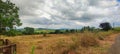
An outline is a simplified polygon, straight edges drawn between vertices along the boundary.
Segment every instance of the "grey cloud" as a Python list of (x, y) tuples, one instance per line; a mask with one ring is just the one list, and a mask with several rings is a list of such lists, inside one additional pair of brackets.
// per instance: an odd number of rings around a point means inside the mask
[(49, 19), (48, 19), (44, 17), (39, 18), (37, 17), (33, 18), (35, 17), (32, 17), (24, 19), (24, 21), (22, 22), (31, 24), (44, 25), (60, 25), (64, 24), (69, 25), (72, 23), (74, 23), (69, 21), (64, 21), (60, 19), (51, 19), (53, 20)]
[[(57, 10), (59, 14), (60, 13), (63, 14), (61, 15), (66, 17), (60, 17), (59, 15), (57, 15), (58, 17), (59, 18), (63, 19), (68, 18), (70, 20), (77, 20), (85, 22), (85, 21), (90, 20), (88, 22), (92, 20), (94, 20), (95, 17), (99, 17), (104, 16), (104, 14), (100, 15), (96, 15), (97, 11), (96, 14), (95, 12), (93, 16), (91, 13), (87, 13), (86, 15), (86, 12), (87, 12), (89, 6), (90, 6), (94, 6), (92, 5), (96, 6), (100, 0), (96, 0), (92, 1), (94, 0), (89, 0), (90, 5), (88, 6), (88, 3), (87, 2), (83, 3), (80, 3), (80, 1), (76, 0), (76, 3), (72, 4), (70, 4), (66, 1), (60, 2), (63, 4), (59, 4), (57, 5), (56, 3), (56, 5), (53, 9)], [(85, 14), (82, 15), (82, 17), (77, 17), (76, 14), (77, 12), (81, 11), (85, 12)], [(56, 17), (56, 15), (51, 15), (54, 16)], [(82, 6), (83, 5), (85, 6)]]
[[(36, 1), (30, 0), (12, 0), (12, 2), (16, 3), (17, 6), (20, 7), (20, 17), (21, 19), (25, 17), (23, 16), (26, 16), (28, 18), (21, 21), (24, 23), (35, 24), (39, 25), (37, 24), (44, 25), (63, 25), (64, 28), (64, 25), (78, 25), (74, 23), (77, 21), (78, 21), (82, 23), (87, 23), (90, 25), (92, 25), (88, 23), (90, 23), (94, 22), (97, 19), (101, 19), (97, 21), (99, 21), (104, 18), (114, 15), (118, 10), (116, 9), (117, 10), (112, 12), (112, 10), (116, 10), (114, 9), (110, 10), (109, 8), (112, 8), (117, 5), (113, 3), (113, 5), (111, 5), (108, 3), (106, 4), (107, 1), (110, 1), (111, 2), (116, 0), (34, 0)], [(106, 6), (103, 5), (105, 4), (99, 3), (102, 1), (103, 3), (104, 1)], [(91, 8), (90, 7), (95, 9), (93, 10), (88, 9)], [(49, 17), (47, 16), (48, 14), (49, 16)], [(109, 9), (107, 10), (104, 9)], [(42, 12), (39, 12), (40, 11)]]
[(103, 1), (101, 0), (88, 0), (90, 6), (98, 6), (100, 1)]
[(29, 0), (10, 0), (14, 3), (16, 3), (16, 5), (20, 8), (20, 12), (19, 12), (21, 16), (36, 16), (37, 14), (33, 11), (36, 11), (37, 8), (38, 10), (40, 5), (42, 7), (44, 3), (44, 0), (35, 0), (37, 1)]

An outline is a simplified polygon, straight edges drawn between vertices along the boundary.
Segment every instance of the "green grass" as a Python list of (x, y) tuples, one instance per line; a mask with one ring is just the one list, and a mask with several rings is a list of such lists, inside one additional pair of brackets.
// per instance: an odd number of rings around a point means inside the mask
[(115, 27), (114, 30), (116, 31), (120, 31), (120, 27)]
[(54, 30), (35, 30), (35, 32), (42, 33), (48, 33), (56, 31)]
[(34, 54), (35, 48), (35, 46), (32, 46), (31, 50), (31, 54)]

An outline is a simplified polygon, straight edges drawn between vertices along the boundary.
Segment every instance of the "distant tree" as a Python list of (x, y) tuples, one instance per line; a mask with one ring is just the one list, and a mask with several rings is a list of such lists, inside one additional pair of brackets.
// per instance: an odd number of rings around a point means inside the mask
[(70, 32), (72, 33), (77, 31), (75, 29), (71, 29)]
[(112, 27), (110, 23), (108, 22), (103, 22), (105, 23), (100, 23), (99, 27), (103, 29), (101, 30), (107, 31), (111, 29), (112, 29)]
[(83, 31), (87, 31), (85, 30), (90, 31), (91, 28), (89, 26), (85, 26), (80, 30)]
[(67, 29), (64, 31), (67, 33), (71, 32)]
[(25, 29), (24, 34), (28, 34), (29, 35), (34, 34), (34, 28), (28, 27), (23, 28)]
[(54, 30), (56, 31), (53, 33), (57, 34), (62, 32), (59, 30)]
[(12, 3), (8, 0), (5, 1), (7, 2), (3, 2), (3, 0), (0, 0), (0, 33), (5, 32), (6, 31), (6, 27), (10, 29), (11, 30), (13, 30), (13, 27), (14, 25), (19, 26), (23, 24), (21, 23), (20, 22), (20, 21), (18, 13), (19, 8), (13, 3)]

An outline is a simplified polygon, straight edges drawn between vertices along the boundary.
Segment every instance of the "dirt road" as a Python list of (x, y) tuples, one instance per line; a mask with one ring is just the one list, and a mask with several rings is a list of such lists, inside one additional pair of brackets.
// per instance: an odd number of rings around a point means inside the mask
[(118, 37), (115, 38), (115, 42), (113, 44), (110, 49), (109, 54), (120, 54), (120, 34), (116, 36)]

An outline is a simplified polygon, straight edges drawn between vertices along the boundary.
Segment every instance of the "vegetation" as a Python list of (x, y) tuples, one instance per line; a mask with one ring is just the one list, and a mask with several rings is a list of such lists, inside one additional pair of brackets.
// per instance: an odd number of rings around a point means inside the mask
[(115, 31), (119, 31), (118, 32), (120, 31), (120, 27), (116, 27), (112, 29)]
[(22, 35), (22, 32), (18, 31), (14, 29), (7, 31), (3, 34), (9, 36), (13, 36)]
[(34, 33), (34, 28), (29, 27), (25, 27), (24, 30), (26, 30), (22, 33), (29, 35), (35, 34)]
[(35, 48), (35, 46), (32, 46), (32, 49), (31, 54), (34, 54)]
[(85, 47), (94, 46), (99, 46), (99, 42), (98, 41), (95, 37), (91, 36), (85, 36), (81, 37), (81, 42), (80, 40), (81, 46)]
[(112, 29), (112, 27), (109, 22), (106, 22), (102, 23), (98, 26), (102, 28), (102, 30), (107, 31)]
[[(30, 27), (26, 27), (22, 29), (17, 29), (13, 26), (21, 26), (22, 24), (20, 21), (18, 13), (19, 8), (14, 4), (12, 3), (8, 0), (5, 2), (4, 2), (1, 0), (0, 1), (0, 35), (4, 35), (0, 38), (7, 39), (8, 39), (12, 42), (17, 44), (17, 52), (13, 52), (16, 54), (84, 54), (82, 53), (87, 54), (103, 54), (107, 53), (108, 48), (110, 48), (111, 43), (108, 43), (112, 40), (111, 39), (114, 40), (110, 37), (110, 35), (115, 34), (120, 32), (120, 28), (118, 27), (112, 29), (112, 27), (109, 22), (106, 22), (100, 23), (99, 28), (92, 27), (88, 26), (84, 26), (83, 28), (79, 29), (39, 29), (38, 27), (38, 29)], [(0, 42), (0, 46), (2, 43), (3, 42)], [(6, 35), (10, 37), (3, 36)], [(111, 38), (110, 41), (109, 38)], [(22, 36), (17, 36), (20, 35)], [(45, 37), (48, 36), (50, 37)], [(16, 37), (13, 37), (14, 36)], [(104, 43), (105, 42), (107, 43)]]
[(6, 28), (10, 29), (8, 30), (13, 30), (13, 29), (15, 25), (18, 26), (22, 25), (22, 23), (20, 23), (20, 21), (18, 13), (19, 8), (13, 3), (12, 3), (8, 0), (5, 2), (4, 2), (1, 0), (0, 1), (0, 33), (2, 33), (6, 32)]
[[(6, 38), (10, 40), (18, 45), (17, 50), (17, 52), (15, 53), (19, 54), (23, 54), (25, 53), (30, 54), (34, 52), (34, 54), (53, 54), (51, 53), (56, 54), (66, 54), (70, 53), (79, 54), (83, 54), (83, 53), (87, 54), (92, 53), (90, 54), (95, 54), (99, 53), (100, 54), (107, 53), (108, 48), (111, 46), (111, 43), (108, 43), (112, 40), (110, 39), (116, 36), (114, 36), (110, 38), (111, 33), (112, 34), (116, 34), (116, 31), (115, 33), (112, 29), (112, 31), (100, 31), (96, 33), (91, 32), (89, 31), (85, 31), (82, 33), (71, 33), (65, 34), (67, 33), (63, 34), (46, 34), (50, 37), (43, 37), (42, 33), (41, 35), (27, 35), (23, 36), (9, 37), (4, 37), (3, 35), (2, 39), (3, 38), (7, 39)], [(99, 36), (102, 36), (103, 40), (101, 40)], [(32, 46), (32, 50), (31, 48)], [(24, 52), (23, 50), (24, 48)]]

